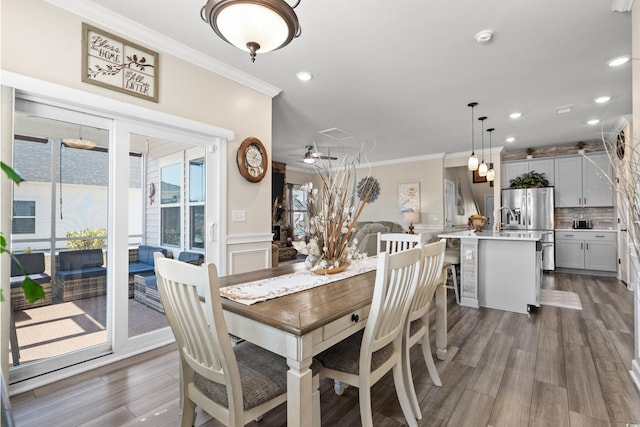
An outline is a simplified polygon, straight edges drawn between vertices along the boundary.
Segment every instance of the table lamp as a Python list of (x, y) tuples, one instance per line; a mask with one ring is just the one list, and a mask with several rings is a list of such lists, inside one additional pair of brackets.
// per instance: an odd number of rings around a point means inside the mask
[(410, 234), (414, 234), (414, 223), (418, 223), (420, 220), (420, 212), (410, 211), (405, 211), (403, 215), (405, 220), (409, 222), (408, 233)]

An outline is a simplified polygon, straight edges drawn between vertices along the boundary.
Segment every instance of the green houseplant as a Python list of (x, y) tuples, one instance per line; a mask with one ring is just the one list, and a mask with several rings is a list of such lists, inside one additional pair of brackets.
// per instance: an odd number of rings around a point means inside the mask
[(534, 171), (530, 171), (521, 175), (510, 180), (510, 188), (518, 189), (527, 188), (534, 188), (545, 187), (549, 186), (549, 182), (544, 173), (538, 173)]

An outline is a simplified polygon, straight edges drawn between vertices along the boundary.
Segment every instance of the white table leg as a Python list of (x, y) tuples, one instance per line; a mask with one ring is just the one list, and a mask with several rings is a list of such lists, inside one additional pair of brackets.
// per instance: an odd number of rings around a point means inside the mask
[[(302, 336), (293, 350), (288, 352), (287, 362), (290, 369), (287, 374), (287, 426), (303, 426), (312, 427), (314, 424), (314, 415), (319, 419), (320, 414), (314, 414), (312, 396), (313, 396), (313, 378), (312, 371), (309, 369), (312, 361), (311, 354), (311, 340)], [(303, 346), (307, 340), (308, 347)], [(309, 355), (304, 357), (305, 353)]]
[(447, 291), (446, 287), (447, 275), (447, 270), (445, 266), (442, 272), (442, 279), (436, 290), (435, 296), (436, 316), (436, 354), (438, 359), (442, 360), (446, 360), (447, 344)]

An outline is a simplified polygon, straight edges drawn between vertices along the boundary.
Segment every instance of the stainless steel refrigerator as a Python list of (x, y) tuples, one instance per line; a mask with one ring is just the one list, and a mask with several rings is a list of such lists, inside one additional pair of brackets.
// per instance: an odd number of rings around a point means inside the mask
[(554, 219), (554, 187), (544, 187), (542, 188), (518, 189), (502, 189), (502, 206), (507, 207), (512, 211), (503, 208), (501, 218), (503, 229), (538, 231), (542, 231), (542, 260), (543, 270), (555, 270), (555, 246)]

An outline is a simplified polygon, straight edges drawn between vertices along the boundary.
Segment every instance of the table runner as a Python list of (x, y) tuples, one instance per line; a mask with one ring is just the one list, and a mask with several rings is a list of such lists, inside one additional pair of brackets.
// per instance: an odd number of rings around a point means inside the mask
[(220, 295), (231, 300), (245, 305), (249, 305), (298, 292), (357, 275), (375, 269), (377, 265), (377, 257), (369, 257), (367, 259), (354, 263), (341, 273), (322, 275), (313, 274), (308, 270), (304, 270), (289, 274), (221, 288)]

